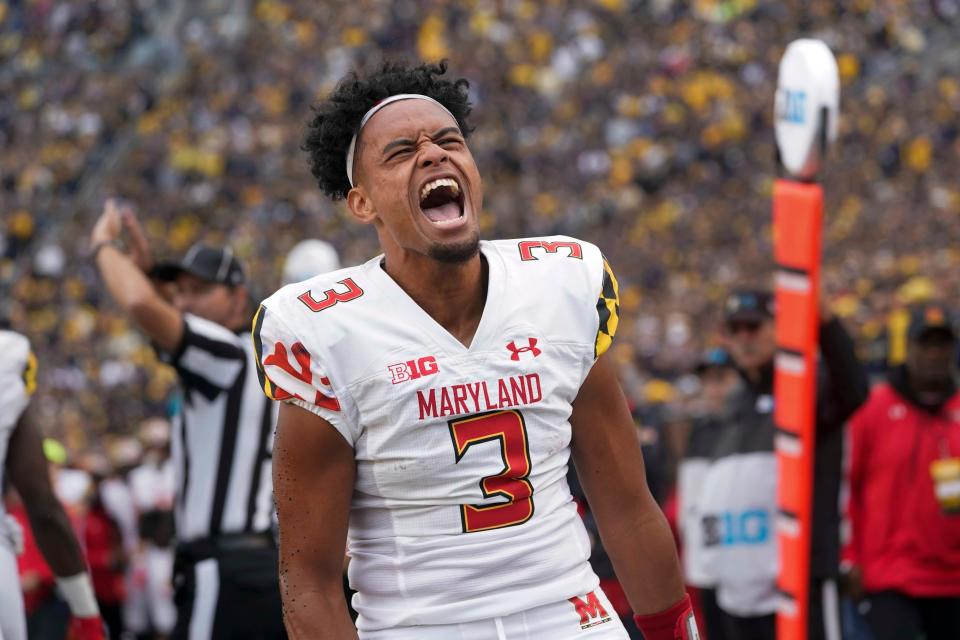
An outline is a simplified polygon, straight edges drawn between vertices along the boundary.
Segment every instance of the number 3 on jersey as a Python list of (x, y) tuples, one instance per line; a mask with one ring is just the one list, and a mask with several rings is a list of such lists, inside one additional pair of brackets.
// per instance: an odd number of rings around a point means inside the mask
[(456, 453), (456, 463), (460, 462), (471, 446), (483, 442), (498, 440), (504, 467), (499, 474), (483, 477), (479, 483), (484, 498), (499, 496), (507, 498), (507, 502), (488, 505), (460, 505), (462, 527), (465, 533), (495, 529), (522, 524), (532, 517), (534, 510), (532, 485), (528, 480), (531, 469), (527, 432), (522, 414), (515, 410), (499, 410), (451, 420), (448, 424)]
[(323, 298), (319, 300), (314, 298), (311, 291), (307, 291), (298, 296), (298, 299), (313, 312), (317, 313), (342, 302), (349, 302), (362, 296), (365, 292), (350, 277), (336, 283), (346, 287), (346, 291), (339, 292), (335, 289), (331, 289), (323, 291)]

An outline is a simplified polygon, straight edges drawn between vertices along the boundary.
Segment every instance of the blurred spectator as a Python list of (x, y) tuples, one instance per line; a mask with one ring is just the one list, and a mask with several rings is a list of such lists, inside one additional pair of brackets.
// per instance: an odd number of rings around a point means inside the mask
[(169, 448), (170, 426), (166, 419), (155, 418), (144, 421), (139, 430), (144, 449), (143, 462), (129, 473), (129, 483), (138, 515), (139, 543), (133, 558), (133, 593), (128, 601), (127, 616), (128, 627), (140, 638), (166, 637), (172, 632), (176, 621), (176, 610), (173, 599), (174, 537), (174, 520), (175, 476)]
[(106, 457), (96, 453), (87, 453), (81, 465), (90, 476), (92, 481), (90, 496), (83, 520), (81, 543), (84, 549), (96, 598), (102, 617), (108, 628), (111, 640), (119, 640), (124, 628), (122, 611), (125, 598), (124, 575), (127, 561), (120, 528), (103, 501), (103, 481), (112, 474)]
[[(701, 481), (701, 490), (696, 498), (702, 529), (702, 556), (707, 575), (716, 581), (717, 597), (727, 637), (739, 640), (775, 640), (775, 616), (780, 599), (776, 586), (779, 562), (775, 533), (777, 506), (777, 463), (774, 451), (774, 412), (773, 379), (775, 350), (773, 296), (764, 290), (737, 290), (730, 295), (724, 308), (728, 347), (744, 381), (734, 394), (709, 457), (713, 460)], [(843, 424), (868, 396), (867, 377), (855, 355), (853, 343), (840, 322), (825, 311), (821, 313), (820, 345), (823, 368), (818, 380), (814, 469), (812, 541), (808, 636), (812, 640), (837, 637), (839, 616), (836, 579), (839, 565), (839, 494)]]
[(705, 549), (701, 509), (698, 498), (703, 489), (703, 481), (713, 461), (713, 456), (727, 420), (730, 399), (740, 379), (730, 354), (724, 348), (713, 348), (705, 353), (696, 370), (701, 383), (698, 413), (694, 418), (684, 452), (679, 464), (677, 490), (678, 527), (682, 538), (681, 548), (686, 585), (697, 589), (700, 626), (709, 640), (726, 640), (728, 636), (724, 627), (722, 614), (716, 599), (716, 580), (706, 565), (703, 555)]
[(956, 327), (943, 307), (932, 305), (915, 310), (909, 326), (909, 339), (905, 364), (891, 371), (886, 383), (875, 388), (868, 401), (851, 420), (850, 510), (851, 538), (843, 551), (851, 594), (862, 599), (860, 606), (877, 640), (943, 640), (960, 638), (960, 394), (956, 386), (957, 371), (955, 357), (959, 339)]

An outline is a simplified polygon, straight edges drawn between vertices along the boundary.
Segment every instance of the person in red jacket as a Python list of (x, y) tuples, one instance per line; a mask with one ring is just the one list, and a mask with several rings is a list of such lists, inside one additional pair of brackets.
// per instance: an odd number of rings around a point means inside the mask
[(960, 636), (960, 394), (957, 390), (955, 360), (959, 337), (946, 312), (938, 306), (928, 306), (914, 312), (908, 331), (909, 338), (906, 364), (891, 371), (888, 382), (877, 387), (868, 401), (850, 421), (851, 450), (849, 515), (852, 533), (843, 555), (851, 594), (862, 599), (859, 607), (878, 640), (915, 640), (925, 634), (926, 640), (957, 640)]

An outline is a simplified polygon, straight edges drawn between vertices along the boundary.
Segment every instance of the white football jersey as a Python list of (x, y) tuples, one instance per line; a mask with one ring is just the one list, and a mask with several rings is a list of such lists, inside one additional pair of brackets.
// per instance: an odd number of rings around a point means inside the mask
[(271, 398), (291, 402), (325, 418), (354, 448), (357, 467), (349, 530), (350, 580), (361, 631), (412, 625), (449, 624), (507, 615), (592, 591), (599, 583), (588, 562), (590, 543), (565, 480), (570, 452), (572, 403), (596, 359), (613, 341), (619, 314), (616, 279), (597, 247), (569, 237), (481, 242), (489, 273), (485, 310), (470, 347), (464, 346), (421, 309), (382, 269), (382, 258), (284, 287), (263, 303), (253, 324), (264, 389)]
[[(37, 362), (30, 349), (29, 341), (23, 335), (7, 330), (0, 330), (0, 352), (4, 356), (0, 360), (0, 484), (2, 484), (6, 461), (9, 440), (21, 416), (28, 406), (30, 398), (36, 386)], [(2, 501), (0, 501), (0, 515), (4, 512)]]

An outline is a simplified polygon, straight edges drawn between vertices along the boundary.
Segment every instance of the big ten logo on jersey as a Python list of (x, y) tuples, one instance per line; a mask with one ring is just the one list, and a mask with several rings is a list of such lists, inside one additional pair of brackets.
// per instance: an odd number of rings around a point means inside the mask
[(769, 514), (763, 509), (752, 509), (739, 512), (728, 511), (717, 514), (704, 515), (701, 520), (704, 543), (707, 547), (722, 546), (751, 545), (758, 545), (766, 543), (770, 538)]
[(388, 365), (388, 371), (390, 371), (392, 384), (396, 384), (412, 380), (416, 380), (422, 377), (433, 375), (439, 372), (439, 368), (435, 356), (426, 356), (417, 359), (390, 365)]
[(586, 629), (609, 622), (612, 619), (597, 596), (595, 592), (591, 592), (583, 597), (574, 596), (568, 599), (574, 605), (576, 612), (580, 617), (580, 623), (581, 629)]
[(535, 249), (543, 250), (546, 254), (556, 254), (562, 247), (567, 253), (568, 257), (578, 259), (582, 259), (583, 254), (582, 247), (579, 243), (568, 241), (559, 241), (553, 242), (542, 240), (529, 240), (527, 241), (521, 241), (518, 245), (522, 262), (523, 261), (539, 260), (533, 253)]
[(298, 296), (298, 300), (302, 302), (310, 311), (316, 313), (324, 310), (342, 302), (348, 302), (362, 296), (365, 292), (354, 281), (352, 278), (347, 278), (337, 283), (338, 287), (322, 291), (322, 297), (318, 299), (314, 297), (311, 289)]

